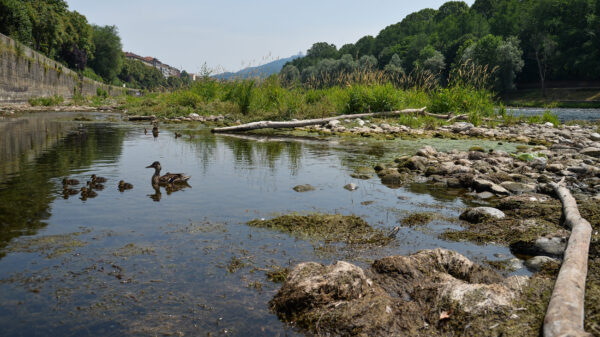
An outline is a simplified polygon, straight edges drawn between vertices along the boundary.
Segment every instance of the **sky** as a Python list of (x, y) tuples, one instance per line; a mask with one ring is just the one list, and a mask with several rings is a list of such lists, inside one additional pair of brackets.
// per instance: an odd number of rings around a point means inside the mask
[[(305, 52), (316, 42), (334, 43), (338, 48), (347, 43), (353, 43), (365, 35), (377, 35), (380, 30), (403, 19), (406, 15), (424, 8), (437, 8), (447, 1), (441, 0), (296, 0), (292, 1), (280, 0), (167, 0), (67, 0), (70, 9), (75, 10), (86, 16), (89, 22), (98, 25), (114, 25), (118, 27), (124, 50), (144, 56), (156, 57), (162, 62), (191, 73), (199, 73), (204, 63), (215, 73), (238, 70)], [(471, 6), (474, 0), (466, 0)]]

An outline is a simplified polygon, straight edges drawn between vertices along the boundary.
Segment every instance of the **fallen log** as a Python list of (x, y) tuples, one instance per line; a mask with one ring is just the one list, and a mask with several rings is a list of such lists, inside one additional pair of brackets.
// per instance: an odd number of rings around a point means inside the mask
[(156, 116), (152, 115), (150, 116), (131, 116), (127, 119), (130, 121), (146, 121), (155, 120), (156, 118)]
[(426, 107), (418, 109), (408, 109), (397, 111), (354, 114), (342, 115), (324, 118), (292, 121), (262, 121), (233, 126), (211, 129), (211, 132), (215, 133), (232, 132), (238, 132), (269, 128), (292, 128), (323, 124), (333, 120), (346, 119), (387, 116), (407, 114), (417, 114), (436, 117), (437, 118), (446, 119), (446, 115), (442, 115), (425, 112)]
[(572, 230), (569, 238), (562, 265), (558, 274), (544, 320), (543, 332), (545, 337), (572, 336), (593, 336), (584, 330), (584, 309), (585, 287), (587, 272), (588, 253), (591, 237), (592, 228), (589, 222), (581, 217), (575, 200), (566, 186), (563, 179), (558, 183), (552, 183), (552, 187), (561, 201), (562, 205), (564, 224)]

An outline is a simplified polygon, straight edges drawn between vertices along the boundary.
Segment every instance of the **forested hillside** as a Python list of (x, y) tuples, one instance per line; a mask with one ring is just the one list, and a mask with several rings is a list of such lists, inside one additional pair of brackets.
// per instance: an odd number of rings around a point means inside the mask
[(124, 59), (122, 46), (117, 27), (113, 26), (101, 26), (90, 24), (85, 16), (75, 11), (69, 11), (67, 3), (63, 0), (0, 0), (0, 32), (64, 64), (88, 77), (111, 84), (118, 85), (125, 83), (130, 87), (153, 89), (161, 87), (181, 87), (184, 81), (189, 81), (189, 77), (184, 74), (183, 78), (165, 79), (157, 68), (144, 66), (141, 62)]
[(441, 83), (448, 79), (449, 74), (462, 63), (468, 62), (494, 69), (496, 91), (511, 91), (516, 83), (538, 82), (541, 86), (547, 81), (600, 80), (600, 0), (476, 0), (471, 7), (461, 1), (449, 1), (437, 9), (424, 9), (406, 16), (403, 20), (384, 29), (376, 36), (364, 36), (355, 43), (343, 45), (338, 49), (335, 45), (325, 42), (315, 43), (308, 51), (305, 57), (290, 62), (283, 71), (287, 77), (304, 81), (317, 77), (335, 76), (344, 72), (375, 67), (393, 74), (414, 74), (420, 71), (427, 71), (438, 76)]

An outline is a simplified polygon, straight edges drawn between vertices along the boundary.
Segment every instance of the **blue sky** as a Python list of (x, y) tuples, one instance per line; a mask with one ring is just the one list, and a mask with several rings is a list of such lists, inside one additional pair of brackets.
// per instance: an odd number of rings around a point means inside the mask
[[(223, 0), (217, 1), (165, 0), (104, 0), (100, 1), (82, 0), (66, 0), (70, 8), (84, 14), (90, 23), (101, 25), (115, 25), (119, 28), (124, 50), (147, 56), (152, 56), (172, 66), (192, 72), (198, 72), (204, 63), (217, 72), (234, 71), (306, 51), (314, 42), (325, 41), (340, 47), (346, 43), (352, 43), (365, 35), (375, 35), (386, 26), (401, 21), (406, 15), (424, 8), (437, 8), (446, 1), (438, 0), (407, 1), (403, 0), (297, 0), (293, 1), (275, 0)], [(467, 0), (467, 4), (471, 5), (475, 0)]]

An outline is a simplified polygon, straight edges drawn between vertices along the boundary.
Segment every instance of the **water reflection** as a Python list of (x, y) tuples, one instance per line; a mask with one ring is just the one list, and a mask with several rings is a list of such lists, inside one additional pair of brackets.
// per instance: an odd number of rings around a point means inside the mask
[(116, 162), (121, 154), (121, 147), (126, 131), (122, 129), (108, 128), (104, 125), (94, 124), (79, 125), (78, 123), (57, 121), (55, 116), (42, 117), (32, 116), (0, 124), (1, 133), (0, 156), (4, 159), (0, 164), (1, 177), (0, 182), (0, 248), (4, 247), (14, 238), (23, 235), (33, 235), (41, 228), (46, 227), (46, 221), (52, 216), (51, 205), (58, 196), (67, 197), (77, 194), (71, 190), (58, 187), (53, 179), (67, 177), (73, 172), (88, 169), (97, 162)]

